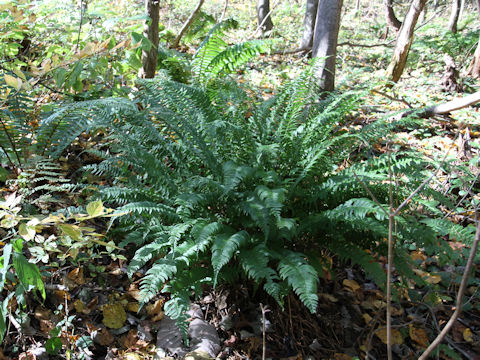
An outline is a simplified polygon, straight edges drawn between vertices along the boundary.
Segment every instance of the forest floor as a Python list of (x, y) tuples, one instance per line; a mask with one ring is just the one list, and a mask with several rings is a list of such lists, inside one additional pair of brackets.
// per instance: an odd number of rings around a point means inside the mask
[[(261, 359), (263, 350), (267, 359), (386, 359), (385, 293), (357, 267), (341, 262), (332, 254), (324, 253), (331, 264), (322, 277), (318, 288), (320, 303), (316, 314), (310, 314), (294, 295), (287, 296), (283, 309), (264, 293), (247, 282), (213, 290), (206, 287), (203, 298), (196, 299), (192, 317), (213, 325), (221, 347), (218, 359)], [(43, 304), (33, 296), (27, 300), (27, 320), (21, 324), (10, 316), (10, 326), (0, 352), (0, 359), (54, 359), (46, 351), (46, 341), (63, 321), (63, 329), (56, 337), (67, 352), (56, 358), (111, 359), (165, 359), (162, 350), (185, 355), (186, 350), (173, 340), (179, 333), (172, 322), (165, 322), (162, 297), (141, 308), (138, 301), (139, 283), (143, 274), (138, 271), (131, 280), (126, 275), (127, 260), (112, 260), (108, 253), (73, 265), (44, 268), (52, 274), (46, 283), (47, 297)], [(391, 52), (392, 34), (382, 41), (385, 29), (365, 21), (361, 32), (357, 26), (344, 26), (340, 35), (338, 81), (339, 91), (369, 90), (352, 126), (359, 126), (409, 108), (415, 109), (449, 100), (475, 90), (478, 86), (474, 80), (460, 76), (458, 92), (445, 89), (442, 85), (445, 65), (442, 59), (446, 51), (453, 56), (461, 74), (467, 67), (471, 52), (463, 52), (478, 41), (478, 32), (465, 30), (470, 21), (465, 22), (464, 31), (456, 36), (438, 33), (442, 25), (434, 22), (427, 15), (410, 54), (408, 69), (398, 85), (389, 90), (379, 88)], [(464, 264), (440, 264), (435, 256), (427, 256), (422, 250), (411, 248), (410, 257), (419, 265), (417, 273), (428, 284), (421, 288), (406, 279), (407, 286), (398, 287), (393, 310), (393, 353), (397, 359), (416, 359), (453, 313), (456, 295)], [(415, 147), (427, 155), (441, 157), (447, 152), (464, 163), (477, 156), (478, 148), (469, 146), (480, 138), (480, 115), (477, 107), (471, 107), (446, 116), (438, 117), (416, 128), (397, 133), (398, 144)], [(440, 348), (439, 359), (480, 359), (480, 269), (477, 265), (471, 284), (468, 288), (462, 314)], [(286, 78), (294, 78), (309, 59), (300, 55), (264, 55), (238, 74), (238, 81), (251, 84), (258, 97), (269, 98)], [(91, 139), (80, 139), (65, 157), (65, 169), (69, 172), (95, 160), (84, 155), (83, 150)], [(451, 248), (465, 258), (469, 246), (451, 240)], [(453, 214), (452, 219), (458, 223), (469, 222), (469, 214)], [(379, 39), (380, 46), (368, 48), (362, 47), (366, 40)], [(77, 206), (76, 199), (65, 197), (61, 206)], [(10, 187), (0, 189), (2, 198), (18, 189)], [(109, 225), (101, 221), (92, 222), (92, 227), (104, 228)], [(385, 143), (373, 144), (379, 150), (387, 151)], [(191, 359), (207, 359), (203, 354), (191, 354)], [(398, 285), (402, 279), (394, 272), (394, 280)], [(378, 261), (385, 267), (386, 259), (379, 256)], [(14, 312), (16, 305), (11, 303), (9, 312)], [(453, 36), (457, 47), (450, 47)]]

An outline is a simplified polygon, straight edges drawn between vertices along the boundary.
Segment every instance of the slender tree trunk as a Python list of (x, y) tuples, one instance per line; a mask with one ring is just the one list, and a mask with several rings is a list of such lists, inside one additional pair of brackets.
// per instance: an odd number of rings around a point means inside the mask
[(468, 70), (467, 69), (467, 74), (475, 78), (480, 78), (480, 40), (479, 40), (474, 56)]
[(453, 33), (457, 33), (457, 25), (460, 13), (462, 0), (453, 0), (452, 6), (452, 10), (448, 25), (448, 29)]
[(266, 32), (272, 30), (273, 26), (273, 23), (271, 19), (270, 12), (270, 4), (269, 0), (257, 0), (257, 21), (258, 25), (260, 28), (262, 35)]
[(477, 10), (480, 16), (480, 0), (476, 0)]
[(149, 50), (142, 50), (142, 68), (139, 73), (139, 76), (145, 78), (153, 78), (155, 74), (158, 54), (159, 34), (159, 0), (145, 0), (145, 9), (149, 19), (145, 24), (143, 35), (151, 41), (152, 45)]
[(406, 15), (398, 34), (396, 43), (392, 59), (387, 70), (387, 75), (390, 80), (394, 82), (398, 82), (404, 70), (409, 50), (413, 41), (414, 31), (418, 18), (427, 0), (413, 0)]
[(313, 44), (316, 16), (317, 16), (318, 0), (306, 0), (306, 9), (304, 21), (304, 28), (302, 40), (300, 45), (300, 49), (311, 49)]
[(318, 5), (315, 27), (315, 32), (313, 42), (312, 57), (318, 58), (315, 70), (315, 75), (320, 83), (320, 88), (325, 91), (333, 91), (335, 83), (335, 69), (338, 35), (340, 24), (340, 18), (343, 0), (319, 0)]
[(396, 16), (394, 12), (392, 0), (384, 0), (385, 9), (386, 15), (386, 19), (387, 25), (394, 29), (397, 33), (399, 31), (402, 24), (401, 22)]

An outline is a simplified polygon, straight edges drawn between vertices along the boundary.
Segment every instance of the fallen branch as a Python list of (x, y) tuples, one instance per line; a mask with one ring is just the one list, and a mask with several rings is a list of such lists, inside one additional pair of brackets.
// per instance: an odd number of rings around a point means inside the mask
[(368, 48), (379, 47), (383, 46), (388, 47), (392, 46), (391, 44), (396, 40), (394, 39), (390, 41), (385, 43), (369, 44), (362, 44), (347, 42), (338, 43), (337, 46), (342, 46), (359, 47)]
[(411, 110), (406, 112), (401, 115), (402, 118), (410, 115), (414, 114), (418, 117), (423, 118), (429, 118), (438, 115), (442, 115), (447, 114), (453, 111), (459, 110), (463, 108), (468, 107), (480, 102), (480, 92), (477, 92), (470, 95), (452, 100), (443, 104), (433, 106), (418, 110)]

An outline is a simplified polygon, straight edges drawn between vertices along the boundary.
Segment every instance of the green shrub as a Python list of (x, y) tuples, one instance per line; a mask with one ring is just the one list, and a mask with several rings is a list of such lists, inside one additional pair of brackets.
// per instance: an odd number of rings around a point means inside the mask
[[(359, 264), (382, 286), (385, 275), (372, 254), (384, 254), (388, 224), (384, 212), (363, 190), (354, 173), (368, 186), (384, 207), (388, 209), (389, 168), (397, 176), (396, 194), (399, 199), (406, 197), (425, 177), (434, 164), (417, 154), (404, 151), (391, 155), (361, 156), (357, 151), (367, 141), (372, 143), (389, 132), (393, 125), (380, 121), (357, 132), (347, 125), (358, 100), (355, 94), (333, 95), (321, 101), (314, 80), (308, 71), (275, 97), (256, 106), (245, 107), (245, 98), (229, 82), (227, 88), (211, 86), (208, 91), (163, 79), (142, 82), (136, 102), (145, 110), (125, 113), (110, 135), (111, 146), (102, 163), (88, 167), (95, 174), (113, 178), (113, 186), (99, 188), (102, 199), (131, 214), (126, 220), (130, 232), (120, 246), (134, 244), (138, 249), (127, 270), (130, 276), (146, 265), (148, 269), (141, 283), (142, 301), (147, 302), (160, 291), (172, 294), (166, 305), (166, 314), (182, 320), (192, 293), (200, 294), (203, 283), (212, 285), (247, 277), (252, 279), (281, 304), (285, 295), (292, 289), (312, 313), (316, 311), (318, 275), (323, 273), (321, 251), (328, 247), (341, 257)], [(413, 204), (397, 222), (397, 238), (401, 241), (396, 252), (398, 268), (413, 277), (405, 250), (409, 244), (439, 248), (432, 224), (427, 221), (430, 211), (418, 212)], [(445, 197), (430, 188), (416, 200), (449, 202)], [(349, 157), (356, 157), (356, 163), (350, 166)], [(439, 220), (444, 228), (449, 221)]]

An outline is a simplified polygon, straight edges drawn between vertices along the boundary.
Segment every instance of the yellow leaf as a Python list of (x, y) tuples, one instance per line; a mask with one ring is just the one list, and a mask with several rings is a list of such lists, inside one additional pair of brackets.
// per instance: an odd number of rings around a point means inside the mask
[(20, 78), (25, 81), (27, 80), (25, 74), (20, 70), (16, 68), (13, 68), (13, 72)]
[(360, 285), (354, 280), (344, 279), (343, 281), (343, 285), (349, 290), (354, 292), (360, 289)]
[(103, 214), (104, 210), (104, 208), (103, 204), (101, 200), (97, 200), (99, 201), (92, 202), (88, 204), (86, 208), (88, 215), (95, 217), (100, 215)]
[[(401, 333), (397, 330), (392, 328), (391, 333), (391, 340), (392, 344), (395, 344), (400, 345), (403, 343), (403, 339)], [(375, 335), (385, 344), (387, 344), (387, 330), (386, 328), (382, 328), (375, 332)]]
[(463, 337), (465, 341), (469, 343), (473, 343), (473, 334), (470, 328), (465, 328), (465, 330), (463, 332)]
[(5, 82), (7, 85), (12, 87), (18, 90), (21, 88), (22, 83), (21, 79), (19, 79), (13, 76), (6, 74), (5, 73), (4, 78)]
[(409, 326), (409, 335), (412, 340), (423, 347), (427, 347), (428, 343), (428, 337), (426, 332), (424, 329), (415, 327), (412, 323)]
[(123, 307), (119, 302), (114, 304), (107, 304), (103, 306), (103, 318), (102, 322), (106, 327), (116, 329), (121, 328), (126, 321), (127, 317), (126, 313)]

